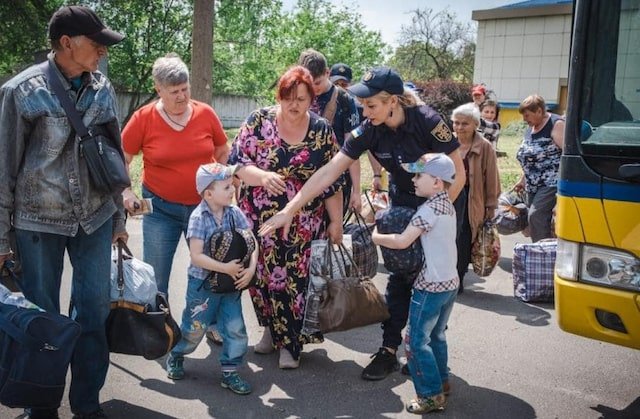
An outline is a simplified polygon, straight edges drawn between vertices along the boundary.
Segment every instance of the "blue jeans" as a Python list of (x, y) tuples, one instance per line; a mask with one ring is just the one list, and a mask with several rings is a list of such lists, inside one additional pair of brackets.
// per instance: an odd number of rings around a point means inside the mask
[(159, 291), (168, 295), (168, 286), (175, 252), (181, 235), (186, 236), (189, 218), (196, 205), (185, 205), (164, 200), (143, 186), (142, 191), (142, 197), (153, 199), (153, 212), (143, 216), (143, 259), (154, 268), (156, 281)]
[(77, 342), (71, 361), (72, 376), (69, 397), (72, 412), (76, 414), (90, 413), (99, 409), (99, 392), (104, 384), (109, 362), (109, 353), (105, 330), (105, 324), (110, 308), (110, 284), (112, 224), (111, 218), (92, 234), (88, 235), (80, 228), (75, 237), (16, 229), (17, 246), (22, 259), (22, 277), (20, 284), (26, 297), (46, 311), (60, 313), (60, 288), (64, 262), (64, 255), (66, 249), (73, 269), (71, 293), (72, 308), (71, 317), (81, 325), (81, 334)]
[(428, 397), (442, 393), (442, 383), (448, 380), (448, 355), (445, 331), (457, 294), (457, 290), (435, 293), (414, 289), (409, 312), (409, 329), (405, 338), (405, 350), (411, 374), (416, 392), (419, 397)]
[[(402, 331), (407, 323), (413, 283), (416, 277), (402, 274), (391, 273), (388, 280), (385, 296), (390, 315), (389, 319), (385, 320), (382, 325), (383, 331), (383, 347), (390, 348), (396, 350), (402, 342)], [(461, 233), (464, 217), (466, 213), (464, 210), (467, 203), (467, 189), (463, 188), (453, 205), (456, 209), (457, 225), (457, 234)], [(417, 205), (420, 200), (424, 201), (424, 198), (404, 194), (406, 195), (396, 195), (396, 200), (392, 201), (392, 205), (407, 206)]]
[(223, 346), (219, 359), (223, 371), (234, 371), (242, 363), (248, 347), (248, 339), (242, 312), (241, 299), (241, 293), (237, 292), (221, 294), (214, 293), (202, 286), (203, 280), (189, 275), (185, 308), (182, 315), (181, 329), (182, 337), (180, 341), (171, 352), (172, 357), (181, 357), (194, 351), (204, 336), (209, 324), (217, 319), (217, 327), (223, 339)]

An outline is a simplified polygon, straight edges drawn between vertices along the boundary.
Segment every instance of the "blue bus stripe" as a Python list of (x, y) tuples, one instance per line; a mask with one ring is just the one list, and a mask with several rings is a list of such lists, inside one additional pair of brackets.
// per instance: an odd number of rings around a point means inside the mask
[(625, 185), (606, 183), (602, 186), (602, 191), (600, 184), (589, 182), (579, 182), (562, 180), (558, 182), (558, 192), (560, 196), (578, 197), (633, 202), (640, 202), (640, 185), (634, 184)]

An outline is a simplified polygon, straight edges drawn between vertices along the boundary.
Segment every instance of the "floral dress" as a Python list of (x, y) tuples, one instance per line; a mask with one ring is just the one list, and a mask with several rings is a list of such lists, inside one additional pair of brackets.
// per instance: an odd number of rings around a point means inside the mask
[[(304, 343), (319, 342), (323, 340), (321, 335), (308, 336), (300, 334), (304, 314), (306, 289), (312, 240), (324, 237), (325, 225), (325, 211), (324, 200), (340, 190), (342, 182), (338, 181), (294, 215), (288, 237), (282, 239), (282, 229), (270, 236), (259, 238), (260, 251), (256, 273), (257, 279), (255, 286), (249, 289), (259, 325), (270, 327), (276, 348), (287, 348), (294, 359), (298, 359)], [(310, 177), (339, 151), (332, 129), (327, 121), (312, 113), (307, 134), (300, 144), (291, 145), (280, 138), (276, 120), (277, 106), (255, 110), (243, 124), (233, 143), (229, 162), (233, 164), (254, 165), (263, 170), (282, 175), (286, 183), (286, 193), (275, 196), (271, 195), (261, 186), (241, 186), (238, 205), (247, 217), (256, 236), (260, 225), (279, 211), (292, 199)]]

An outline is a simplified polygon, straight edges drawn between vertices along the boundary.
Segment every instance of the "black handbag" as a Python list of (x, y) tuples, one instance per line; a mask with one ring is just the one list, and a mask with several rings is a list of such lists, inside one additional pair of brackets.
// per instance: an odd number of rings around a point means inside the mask
[(64, 391), (68, 367), (81, 329), (79, 324), (67, 317), (57, 313), (51, 313), (32, 308), (26, 308), (0, 303), (0, 403), (12, 408), (55, 409), (59, 407)]
[(84, 159), (92, 182), (96, 189), (106, 193), (119, 194), (126, 188), (132, 186), (121, 147), (112, 140), (110, 134), (103, 128), (96, 126), (92, 132), (88, 130), (64, 89), (59, 79), (47, 61), (42, 64), (49, 80), (52, 89), (58, 98), (68, 117), (75, 131), (80, 143), (80, 154)]
[[(423, 266), (424, 262), (424, 254), (422, 248), (421, 241), (418, 239), (405, 249), (392, 249), (382, 246), (380, 246), (385, 268), (392, 273), (404, 275), (408, 275), (413, 280), (415, 275), (419, 273)], [(407, 227), (416, 211), (410, 207), (396, 206), (392, 206), (381, 218), (376, 221), (376, 225), (379, 232), (383, 234), (402, 233)]]
[[(213, 234), (205, 246), (205, 250), (210, 257), (215, 260), (221, 262), (228, 262), (238, 258), (245, 267), (248, 267), (252, 255), (255, 250), (256, 244), (252, 232), (247, 229), (239, 229), (235, 227), (235, 223), (232, 218), (231, 225), (231, 229), (219, 231)], [(203, 281), (201, 286), (215, 293), (229, 293), (237, 291), (233, 278), (229, 274), (212, 271)], [(248, 286), (254, 285), (256, 278), (254, 277)]]
[(111, 309), (106, 324), (107, 338), (110, 352), (142, 356), (147, 359), (151, 360), (159, 358), (168, 353), (179, 341), (181, 337), (180, 328), (172, 317), (166, 296), (162, 293), (157, 294), (155, 307), (149, 304), (139, 304), (123, 300), (124, 281), (123, 264), (123, 250), (131, 256), (131, 252), (122, 240), (118, 240), (117, 246), (118, 250), (118, 260), (117, 264), (118, 276), (118, 289), (121, 290), (119, 300), (111, 302)]

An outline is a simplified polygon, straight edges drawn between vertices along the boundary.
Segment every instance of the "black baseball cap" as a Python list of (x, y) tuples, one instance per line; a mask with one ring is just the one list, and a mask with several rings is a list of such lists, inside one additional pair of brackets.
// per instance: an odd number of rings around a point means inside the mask
[(59, 40), (64, 34), (71, 37), (83, 35), (104, 46), (110, 46), (116, 44), (124, 39), (124, 35), (118, 32), (113, 31), (105, 26), (93, 10), (83, 6), (63, 6), (54, 13), (49, 22), (49, 38), (52, 40)]
[(343, 63), (337, 63), (332, 66), (330, 72), (330, 81), (333, 82), (340, 80), (344, 80), (350, 83), (352, 79), (352, 69), (347, 65)]
[(356, 96), (360, 98), (368, 98), (377, 94), (382, 91), (385, 91), (391, 94), (400, 95), (404, 93), (404, 87), (402, 79), (396, 71), (388, 67), (374, 67), (363, 75), (361, 82), (347, 88), (348, 90)]

